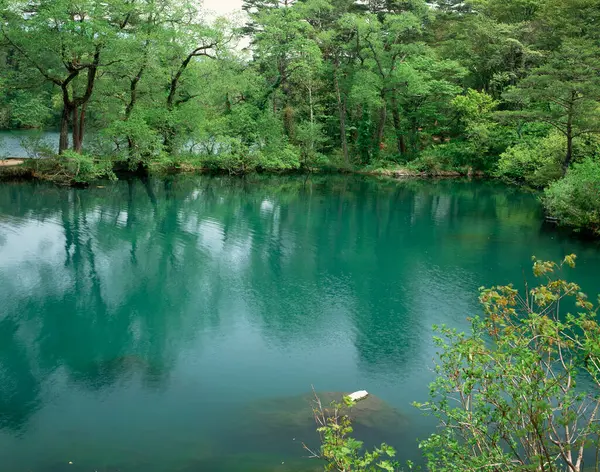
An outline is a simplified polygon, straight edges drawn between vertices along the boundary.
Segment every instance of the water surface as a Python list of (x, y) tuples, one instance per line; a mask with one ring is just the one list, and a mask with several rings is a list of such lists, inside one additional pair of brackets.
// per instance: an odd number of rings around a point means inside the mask
[(390, 419), (359, 430), (369, 442), (385, 440), (398, 448), (401, 459), (417, 458), (416, 440), (431, 432), (432, 424), (409, 404), (415, 400), (425, 400), (434, 350), (431, 341), (431, 325), (442, 323), (465, 329), (465, 317), (478, 313), (478, 286), (521, 281), (529, 271), (531, 255), (556, 260), (573, 251), (579, 255), (577, 279), (589, 293), (600, 293), (598, 245), (564, 237), (544, 227), (536, 196), (492, 182), (381, 181), (352, 177), (278, 178), (253, 177), (246, 179), (181, 176), (167, 180), (121, 181), (80, 191), (27, 182), (0, 185), (0, 462), (6, 471), (264, 471), (309, 470), (317, 465), (305, 458), (300, 441), (316, 444), (312, 425), (301, 412), (311, 388), (333, 392), (367, 389), (387, 405)]
[(59, 133), (51, 131), (21, 130), (14, 130), (8, 131), (4, 130), (0, 130), (0, 158), (22, 158), (35, 157), (35, 149), (47, 149), (51, 152), (58, 152)]

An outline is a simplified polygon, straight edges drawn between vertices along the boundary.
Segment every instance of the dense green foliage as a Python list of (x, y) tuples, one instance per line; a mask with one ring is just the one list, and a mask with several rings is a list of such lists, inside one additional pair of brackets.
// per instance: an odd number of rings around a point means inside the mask
[[(600, 54), (597, 0), (532, 0), (512, 2), (497, 0), (437, 0), (427, 3), (423, 0), (244, 0), (244, 19), (208, 18), (196, 2), (181, 0), (83, 0), (1, 0), (0, 5), (0, 128), (60, 128), (59, 154), (68, 150), (89, 155), (85, 162), (100, 166), (101, 172), (90, 171), (89, 178), (114, 166), (142, 170), (152, 167), (206, 168), (241, 173), (257, 170), (289, 170), (319, 166), (384, 168), (401, 166), (429, 173), (451, 171), (466, 174), (478, 170), (541, 188), (562, 177), (573, 163), (588, 158), (598, 160), (600, 124)], [(71, 164), (64, 165), (66, 174), (71, 173)]]
[[(439, 418), (442, 430), (421, 444), (431, 471), (523, 471), (528, 470), (578, 472), (584, 470), (585, 460), (596, 462), (600, 440), (598, 424), (600, 403), (600, 328), (596, 320), (597, 309), (580, 290), (579, 285), (560, 279), (558, 273), (564, 266), (575, 267), (575, 256), (569, 255), (559, 264), (534, 259), (533, 273), (543, 281), (522, 295), (510, 285), (483, 290), (480, 297), (485, 317), (472, 319), (472, 332), (467, 335), (442, 327), (441, 336), (435, 339), (440, 351), (437, 367), (438, 379), (431, 385), (431, 401), (420, 406)], [(565, 311), (572, 308), (576, 311), (572, 314)]]
[[(439, 419), (439, 431), (420, 444), (427, 462), (427, 470), (436, 472), (477, 471), (497, 472), (516, 471), (581, 472), (600, 468), (600, 327), (597, 320), (598, 307), (590, 302), (577, 284), (561, 279), (559, 272), (565, 267), (575, 267), (575, 255), (568, 255), (561, 264), (534, 259), (533, 273), (543, 281), (522, 295), (511, 285), (482, 289), (480, 297), (485, 316), (473, 318), (471, 333), (464, 333), (445, 327), (438, 328), (440, 335), (434, 339), (439, 349), (436, 368), (437, 377), (430, 387), (430, 402), (415, 404)], [(345, 471), (375, 470), (374, 465), (384, 470), (397, 470), (398, 465), (382, 459), (387, 455), (393, 456), (394, 451), (384, 444), (373, 453), (361, 453), (362, 444), (353, 438), (349, 415), (340, 414), (338, 404), (325, 412), (319, 403), (315, 414), (321, 435), (322, 446), (318, 456), (326, 461), (326, 470)], [(564, 305), (575, 310), (567, 314)], [(587, 172), (582, 163), (579, 172)]]
[(589, 159), (575, 165), (568, 172), (564, 179), (553, 182), (544, 192), (544, 203), (549, 211), (563, 222), (576, 227), (588, 228), (600, 235), (600, 162)]

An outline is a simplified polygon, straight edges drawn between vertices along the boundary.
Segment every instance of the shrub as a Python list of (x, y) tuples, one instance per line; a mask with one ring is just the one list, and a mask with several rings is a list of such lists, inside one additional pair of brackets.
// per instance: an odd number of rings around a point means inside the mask
[(470, 167), (481, 171), (485, 166), (485, 155), (479, 154), (473, 144), (467, 141), (455, 141), (449, 143), (437, 145), (426, 150), (416, 159), (410, 163), (410, 167), (416, 170), (430, 174), (436, 174), (445, 171), (456, 171), (467, 174)]
[(62, 154), (51, 158), (37, 159), (30, 161), (29, 165), (33, 167), (34, 174), (43, 179), (50, 180), (60, 184), (79, 185), (85, 185), (94, 180), (102, 178), (115, 178), (112, 169), (113, 162), (109, 159), (103, 158), (97, 158), (88, 154), (79, 154), (71, 150), (67, 150)]
[(326, 140), (321, 125), (306, 121), (298, 124), (296, 131), (296, 141), (300, 150), (301, 160), (302, 167), (309, 167), (321, 164), (327, 159), (319, 152)]
[[(600, 453), (600, 328), (597, 319), (598, 307), (593, 305), (581, 291), (579, 286), (560, 277), (563, 267), (574, 268), (576, 256), (568, 254), (560, 264), (534, 259), (533, 274), (541, 283), (525, 293), (520, 293), (510, 285), (481, 289), (479, 298), (485, 316), (472, 318), (471, 332), (463, 333), (445, 327), (435, 328), (441, 334), (434, 339), (439, 349), (436, 369), (437, 377), (430, 387), (430, 401), (415, 405), (438, 418), (440, 430), (420, 444), (430, 472), (521, 472), (532, 471), (561, 472), (583, 472), (585, 453), (598, 458)], [(321, 439), (321, 449), (310, 453), (327, 461), (325, 471), (347, 471), (396, 470), (398, 464), (390, 461), (395, 451), (384, 444), (372, 453), (362, 453), (362, 443), (353, 438), (351, 424), (339, 403), (325, 410), (317, 398), (314, 413)], [(576, 309), (574, 314), (563, 312), (568, 305)]]
[(258, 150), (252, 149), (236, 138), (230, 138), (224, 137), (219, 140), (218, 149), (216, 153), (201, 156), (200, 160), (202, 167), (212, 171), (225, 171), (231, 174), (244, 174), (256, 170), (258, 163)]
[[(473, 471), (515, 471), (582, 472), (584, 453), (593, 453), (599, 445), (600, 327), (596, 319), (597, 309), (588, 301), (578, 285), (561, 279), (557, 275), (564, 265), (574, 267), (575, 255), (569, 255), (561, 264), (534, 260), (534, 275), (545, 280), (536, 287), (522, 295), (510, 285), (481, 290), (480, 298), (485, 317), (473, 319), (471, 332), (467, 334), (443, 327), (435, 340), (440, 352), (436, 370), (438, 377), (431, 386), (431, 400), (418, 406), (436, 416), (440, 422), (440, 431), (421, 444), (428, 462), (428, 469), (436, 472)], [(562, 313), (560, 308), (571, 305), (577, 308), (575, 314)]]
[(561, 162), (564, 157), (564, 150), (566, 146), (566, 141), (564, 136), (557, 133), (553, 133), (545, 137), (535, 139), (511, 147), (501, 154), (497, 169), (497, 175), (512, 181), (523, 183), (536, 187), (541, 188), (558, 179), (562, 176)]
[(260, 151), (258, 155), (258, 160), (257, 164), (261, 169), (269, 171), (279, 171), (296, 169), (300, 167), (300, 150), (296, 147), (290, 144), (286, 144), (280, 148), (276, 148), (272, 146), (269, 147)]
[(597, 234), (600, 234), (600, 162), (591, 159), (587, 159), (581, 163), (575, 165), (569, 170), (564, 178), (551, 184), (545, 191), (542, 199), (544, 206), (549, 214), (558, 219), (561, 224), (582, 228), (590, 229)]
[(337, 472), (374, 472), (384, 471), (393, 472), (398, 470), (398, 463), (393, 460), (396, 452), (392, 447), (384, 443), (377, 447), (371, 452), (363, 450), (363, 443), (352, 436), (353, 428), (347, 412), (354, 406), (354, 402), (348, 397), (344, 397), (342, 402), (334, 402), (327, 408), (323, 406), (319, 398), (315, 393), (315, 400), (313, 406), (313, 413), (322, 445), (318, 450), (314, 450), (303, 444), (304, 448), (309, 452), (311, 458), (317, 458), (325, 461), (324, 471)]
[(128, 166), (131, 170), (135, 170), (139, 166), (147, 167), (153, 161), (161, 161), (163, 150), (162, 136), (154, 130), (141, 118), (135, 115), (132, 118), (126, 121), (119, 120), (114, 122), (106, 129), (102, 133), (104, 137), (108, 138), (109, 143), (105, 143), (104, 153), (108, 150), (106, 144), (117, 147), (117, 159), (126, 162)]

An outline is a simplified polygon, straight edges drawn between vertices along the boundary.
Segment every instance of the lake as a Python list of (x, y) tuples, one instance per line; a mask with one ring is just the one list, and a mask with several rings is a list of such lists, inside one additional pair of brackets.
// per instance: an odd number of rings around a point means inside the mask
[(14, 158), (21, 158), (32, 157), (28, 152), (28, 148), (32, 149), (37, 146), (46, 147), (57, 153), (58, 149), (59, 133), (50, 131), (15, 130), (9, 131), (0, 130), (0, 159), (5, 157)]
[(383, 180), (351, 176), (275, 177), (254, 176), (243, 179), (201, 176), (178, 176), (172, 178), (110, 182), (81, 191), (37, 183), (0, 184), (0, 456), (1, 470), (47, 472), (119, 471), (123, 472), (208, 471), (294, 471), (319, 469), (319, 463), (307, 459), (301, 443), (318, 446), (307, 400), (313, 385), (318, 392), (350, 392), (364, 388), (377, 397), (377, 406), (356, 432), (369, 443), (385, 441), (396, 447), (401, 460), (418, 458), (417, 439), (427, 437), (435, 425), (410, 404), (426, 400), (434, 354), (431, 326), (443, 323), (465, 329), (467, 317), (481, 312), (477, 303), (478, 287), (513, 282), (519, 286), (530, 272), (531, 256), (557, 260), (574, 251), (578, 256), (576, 279), (593, 298), (600, 290), (600, 255), (598, 243), (580, 241), (546, 227), (536, 195), (497, 183), (482, 181)]

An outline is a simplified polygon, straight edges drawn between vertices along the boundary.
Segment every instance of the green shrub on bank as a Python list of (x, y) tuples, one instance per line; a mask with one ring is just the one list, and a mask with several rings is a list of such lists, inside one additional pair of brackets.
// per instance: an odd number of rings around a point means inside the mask
[(437, 174), (444, 171), (454, 171), (466, 174), (475, 163), (477, 169), (479, 170), (481, 157), (476, 154), (471, 143), (464, 141), (457, 141), (432, 147), (422, 152), (415, 160), (410, 163), (410, 167), (419, 172), (423, 172), (429, 174)]
[(83, 185), (95, 180), (103, 178), (114, 178), (113, 167), (113, 163), (111, 159), (105, 158), (100, 158), (87, 154), (80, 154), (70, 150), (54, 157), (36, 159), (32, 159), (29, 163), (33, 171), (34, 175), (42, 179), (51, 181), (62, 184), (68, 184)]
[(299, 168), (301, 156), (298, 148), (290, 144), (284, 144), (280, 147), (272, 145), (263, 148), (253, 147), (249, 147), (235, 138), (231, 138), (221, 143), (219, 152), (212, 154), (200, 156), (199, 161), (200, 167), (213, 171), (225, 171), (231, 174), (244, 174), (258, 170), (262, 170), (274, 172), (291, 170)]
[(513, 182), (524, 183), (533, 187), (541, 188), (558, 179), (562, 176), (562, 161), (566, 144), (566, 138), (556, 132), (545, 137), (518, 144), (511, 147), (501, 154), (497, 170), (497, 175)]
[(324, 407), (319, 397), (315, 393), (315, 400), (313, 404), (313, 416), (317, 425), (317, 431), (320, 437), (321, 445), (319, 449), (312, 449), (303, 443), (304, 448), (309, 454), (311, 458), (322, 459), (325, 463), (324, 470), (328, 472), (347, 472), (351, 471), (370, 472), (377, 472), (381, 471), (394, 472), (398, 470), (399, 464), (394, 459), (396, 452), (393, 448), (384, 443), (370, 451), (364, 451), (363, 443), (352, 436), (353, 431), (352, 422), (349, 416), (349, 412), (355, 403), (352, 399), (346, 396), (339, 402), (334, 402), (330, 405)]
[[(144, 120), (134, 115), (131, 119), (124, 121), (121, 120), (113, 122), (108, 128), (103, 131), (103, 140), (98, 144), (98, 148), (106, 154), (115, 154), (117, 160), (121, 161), (126, 163), (130, 170), (134, 170), (140, 167), (148, 167), (152, 163), (157, 163), (160, 165), (165, 159), (163, 147), (162, 137), (157, 131), (152, 129)], [(112, 150), (117, 142), (118, 144), (117, 151)]]
[[(600, 328), (596, 317), (598, 308), (590, 303), (577, 284), (561, 279), (562, 267), (575, 267), (575, 255), (568, 255), (560, 264), (534, 259), (533, 272), (540, 284), (521, 294), (511, 285), (481, 290), (480, 299), (484, 316), (471, 319), (472, 327), (467, 334), (442, 326), (435, 341), (439, 351), (436, 367), (437, 378), (430, 387), (430, 402), (416, 405), (439, 419), (440, 430), (420, 445), (427, 460), (428, 470), (440, 472), (471, 471), (514, 471), (581, 472), (584, 453), (593, 456), (600, 448), (598, 427), (600, 400), (597, 394), (600, 386)], [(578, 307), (572, 315), (563, 311), (566, 306)], [(587, 382), (576, 382), (585, 377)]]
[(562, 224), (580, 228), (587, 228), (600, 235), (600, 161), (587, 159), (581, 163), (576, 164), (569, 170), (564, 178), (553, 183), (544, 191), (543, 204), (549, 214), (557, 219)]

